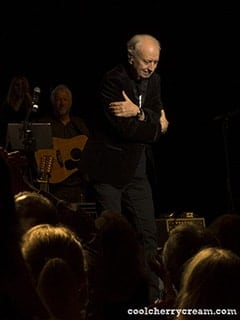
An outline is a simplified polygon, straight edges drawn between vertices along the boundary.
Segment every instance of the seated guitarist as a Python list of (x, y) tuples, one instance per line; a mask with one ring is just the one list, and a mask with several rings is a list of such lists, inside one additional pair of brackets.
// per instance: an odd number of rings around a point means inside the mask
[[(49, 180), (49, 191), (60, 199), (65, 200), (69, 202), (76, 203), (87, 201), (87, 185), (85, 180), (81, 174), (79, 169), (79, 165), (82, 151), (89, 135), (89, 131), (84, 121), (81, 117), (75, 116), (71, 114), (72, 102), (72, 91), (64, 84), (59, 84), (51, 92), (50, 100), (52, 108), (47, 116), (43, 120), (52, 124), (53, 142), (53, 150), (51, 150), (50, 155), (53, 159), (52, 168), (50, 171)], [(38, 150), (37, 155), (42, 157), (44, 152), (49, 152), (49, 150)]]

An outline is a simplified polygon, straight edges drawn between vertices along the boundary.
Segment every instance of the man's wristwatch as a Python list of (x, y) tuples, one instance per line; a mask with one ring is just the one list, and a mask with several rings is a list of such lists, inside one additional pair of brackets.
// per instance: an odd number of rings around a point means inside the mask
[(143, 113), (143, 109), (141, 108), (139, 108), (139, 111), (138, 111), (136, 116), (138, 120), (139, 119), (142, 117)]

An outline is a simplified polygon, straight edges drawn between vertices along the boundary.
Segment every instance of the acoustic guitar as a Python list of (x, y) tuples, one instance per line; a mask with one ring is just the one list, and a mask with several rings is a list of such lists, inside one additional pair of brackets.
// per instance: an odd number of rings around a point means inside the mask
[(47, 180), (48, 182), (53, 184), (62, 182), (71, 175), (78, 170), (82, 152), (88, 139), (87, 135), (79, 135), (72, 138), (64, 139), (66, 138), (61, 138), (53, 137), (53, 149), (38, 149), (35, 153), (35, 157), (40, 176), (43, 180)]

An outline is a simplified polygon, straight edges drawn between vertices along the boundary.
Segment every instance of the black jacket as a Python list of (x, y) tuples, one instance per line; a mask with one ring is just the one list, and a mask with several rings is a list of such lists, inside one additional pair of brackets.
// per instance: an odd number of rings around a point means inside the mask
[(105, 74), (100, 85), (98, 107), (94, 114), (96, 122), (83, 152), (83, 163), (82, 167), (87, 171), (89, 177), (92, 181), (111, 184), (117, 186), (123, 186), (129, 182), (133, 176), (146, 145), (150, 145), (156, 141), (160, 135), (161, 129), (159, 122), (160, 114), (162, 107), (161, 97), (160, 78), (158, 74), (154, 73), (147, 81), (147, 86), (143, 95), (144, 98), (142, 106), (145, 114), (145, 120), (141, 121), (134, 117), (125, 118), (113, 116), (109, 111), (108, 107), (110, 102), (123, 100), (122, 91), (123, 89), (127, 95), (134, 103), (138, 104), (138, 97), (136, 94), (136, 82), (131, 75), (128, 65), (121, 64)]

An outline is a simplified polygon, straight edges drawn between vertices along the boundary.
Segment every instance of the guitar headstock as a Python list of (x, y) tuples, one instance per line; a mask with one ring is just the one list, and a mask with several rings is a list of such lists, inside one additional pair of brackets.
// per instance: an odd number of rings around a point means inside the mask
[(49, 183), (49, 180), (53, 166), (53, 162), (54, 160), (53, 156), (43, 154), (40, 159), (39, 170), (39, 175), (38, 182), (43, 183)]

